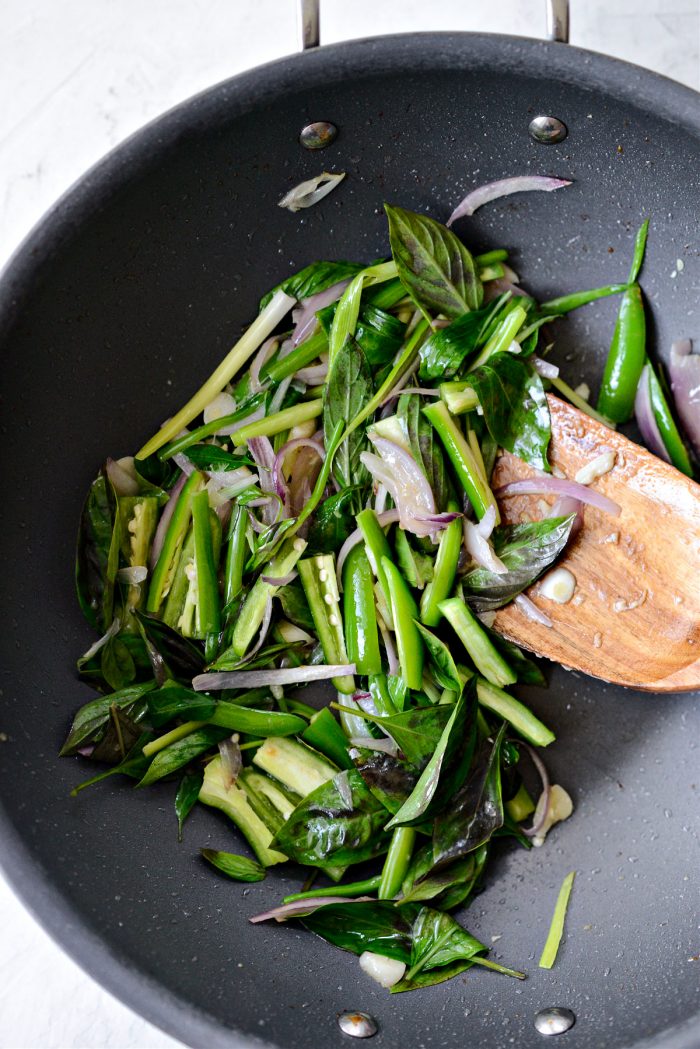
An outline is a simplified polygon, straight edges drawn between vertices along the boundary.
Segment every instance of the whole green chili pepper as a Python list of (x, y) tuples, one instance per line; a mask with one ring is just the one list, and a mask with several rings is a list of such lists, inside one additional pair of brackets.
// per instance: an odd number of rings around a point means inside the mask
[(363, 676), (377, 674), (381, 671), (381, 659), (379, 647), (377, 621), (374, 601), (373, 574), (363, 545), (359, 544), (350, 551), (343, 567), (343, 606), (346, 648), (349, 661), (356, 664), (358, 674)]
[(418, 690), (422, 689), (423, 653), (423, 642), (413, 620), (418, 617), (418, 610), (410, 590), (396, 566), (387, 557), (382, 557), (381, 561), (387, 582), (398, 651), (398, 655), (402, 676), (409, 689)]
[(624, 292), (604, 372), (597, 408), (605, 416), (618, 423), (626, 422), (633, 415), (635, 395), (646, 356), (646, 325), (644, 307), (640, 287), (635, 282)]

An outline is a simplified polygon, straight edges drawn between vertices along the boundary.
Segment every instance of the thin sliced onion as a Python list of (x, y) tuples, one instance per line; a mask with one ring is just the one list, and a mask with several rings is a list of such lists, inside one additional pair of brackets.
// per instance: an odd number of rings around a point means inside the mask
[(332, 904), (366, 902), (372, 898), (368, 896), (349, 898), (336, 896), (310, 898), (283, 905), (249, 918), (249, 922), (258, 923), (273, 919), (280, 922), (288, 918), (311, 913), (321, 907)]
[(546, 821), (549, 810), (550, 794), (550, 780), (546, 767), (533, 747), (519, 739), (514, 739), (517, 746), (526, 750), (541, 779), (542, 787), (542, 795), (545, 799), (540, 814), (536, 810), (531, 828), (519, 828), (527, 837), (536, 837)]
[(566, 517), (572, 514), (576, 515), (572, 524), (569, 536), (569, 541), (575, 537), (578, 533), (583, 524), (583, 506), (581, 502), (568, 496), (562, 496), (555, 501), (548, 516), (551, 517)]
[(541, 376), (549, 379), (558, 378), (559, 374), (559, 367), (541, 358), (535, 356), (531, 359), (536, 372)]
[(289, 584), (297, 578), (298, 572), (295, 570), (283, 576), (277, 577), (265, 575), (262, 576), (262, 580), (270, 585), (277, 587), (283, 587)]
[(700, 459), (700, 354), (692, 353), (692, 343), (688, 338), (672, 343), (669, 365), (669, 375), (676, 408), (682, 425), (696, 456)]
[(508, 568), (495, 553), (488, 539), (484, 538), (474, 523), (464, 518), (463, 523), (463, 531), (465, 548), (475, 563), (493, 573), (499, 575), (508, 573)]
[(133, 457), (125, 457), (117, 461), (108, 458), (105, 465), (105, 470), (117, 496), (131, 496), (139, 494), (140, 486), (135, 474), (134, 462)]
[(514, 603), (527, 618), (548, 628), (552, 628), (553, 624), (549, 617), (538, 608), (526, 595), (521, 593), (514, 598)]
[(382, 514), (385, 510), (388, 497), (389, 497), (389, 493), (384, 484), (378, 483), (375, 496), (374, 507), (375, 513), (378, 515)]
[(172, 456), (172, 459), (187, 477), (191, 476), (196, 468), (185, 453), (177, 453)]
[(263, 344), (251, 363), (249, 375), (250, 375), (250, 388), (253, 393), (261, 392), (262, 386), (260, 380), (260, 371), (275, 351), (279, 343), (279, 339), (275, 336), (271, 336)]
[(106, 632), (85, 652), (81, 658), (81, 662), (85, 662), (89, 660), (106, 645), (109, 640), (118, 633), (121, 625), (120, 617), (116, 617), (112, 622)]
[(314, 643), (316, 639), (309, 633), (288, 620), (282, 619), (277, 622), (277, 628), (284, 641), (291, 645), (300, 642), (306, 644), (310, 644)]
[(295, 347), (311, 335), (318, 325), (317, 312), (338, 300), (351, 280), (345, 279), (301, 301), (299, 309), (294, 317), (295, 327), (290, 339)]
[(295, 373), (294, 379), (308, 386), (319, 386), (324, 382), (328, 374), (328, 361), (315, 365), (304, 368)]
[(397, 757), (399, 753), (399, 748), (395, 741), (390, 738), (378, 739), (371, 737), (350, 737), (349, 742), (352, 746), (371, 750), (387, 754), (392, 757)]
[(489, 540), (496, 523), (496, 507), (492, 502), (486, 510), (481, 520), (475, 524), (475, 528), (484, 539)]
[(183, 472), (173, 487), (157, 526), (149, 556), (149, 567), (152, 571), (161, 552), (165, 536), (177, 502), (187, 479), (186, 475)]
[(144, 582), (148, 575), (148, 570), (146, 566), (130, 566), (119, 569), (117, 577), (120, 582), (132, 585), (138, 585)]
[(414, 394), (427, 397), (440, 397), (439, 391), (434, 389), (418, 387), (398, 387), (398, 385), (384, 399), (381, 403), (382, 406), (403, 394)]
[(235, 434), (243, 427), (258, 421), (265, 417), (265, 405), (261, 405), (243, 418), (234, 423), (224, 426), (217, 430), (217, 435), (224, 436), (234, 436), (234, 444), (235, 442)]
[(549, 177), (528, 175), (508, 178), (487, 183), (471, 191), (457, 206), (446, 223), (449, 228), (456, 220), (464, 216), (471, 216), (481, 206), (492, 201), (514, 193), (532, 191), (550, 191), (571, 185), (571, 181)]
[(570, 497), (579, 501), (593, 506), (602, 511), (614, 516), (619, 516), (621, 512), (621, 506), (601, 493), (586, 486), (570, 480), (546, 476), (510, 482), (496, 491), (494, 495), (498, 498), (520, 495), (547, 495), (552, 494)]
[(650, 380), (648, 363), (642, 369), (636, 393), (634, 406), (635, 418), (643, 440), (648, 449), (660, 458), (669, 463), (671, 459), (661, 436), (652, 407), (649, 384)]
[(284, 445), (273, 459), (272, 472), (271, 476), (273, 489), (285, 503), (288, 496), (288, 488), (283, 476), (284, 460), (289, 453), (300, 448), (311, 448), (319, 457), (322, 462), (325, 460), (326, 454), (324, 446), (322, 442), (313, 438), (299, 437), (289, 441)]
[(197, 675), (192, 682), (192, 686), (195, 691), (217, 690), (221, 689), (293, 684), (354, 675), (357, 667), (353, 664), (321, 665), (313, 665), (279, 669), (267, 669), (247, 671), (214, 672)]
[(399, 511), (399, 516), (401, 527), (418, 535), (431, 535), (437, 530), (435, 525), (425, 519), (436, 512), (434, 497), (427, 479), (411, 454), (394, 442), (382, 437), (369, 434), (371, 440), (380, 456), (364, 451), (360, 457), (362, 462), (374, 477), (386, 487)]
[[(361, 529), (357, 528), (348, 537), (341, 547), (337, 557), (337, 566), (336, 571), (339, 583), (339, 588), (342, 588), (342, 569), (345, 561), (350, 551), (364, 538)], [(399, 511), (396, 509), (391, 509), (378, 515), (378, 523), (383, 528), (399, 521)]]
[(249, 651), (244, 658), (248, 661), (260, 650), (269, 630), (271, 621), (273, 604), (271, 595), (268, 595), (259, 633), (254, 646)]
[(209, 483), (208, 487), (218, 490), (226, 490), (235, 489), (235, 493), (230, 493), (231, 498), (233, 494), (237, 494), (253, 484), (259, 484), (259, 478), (258, 474), (251, 472), (248, 467), (243, 466), (233, 470), (228, 471), (224, 470), (220, 471), (206, 471), (209, 478)]
[(323, 172), (318, 176), (300, 183), (288, 192), (279, 202), (278, 206), (285, 208), (293, 212), (313, 206), (335, 189), (345, 176), (345, 172), (335, 173)]
[[(273, 471), (275, 460), (275, 455), (273, 447), (268, 437), (262, 436), (248, 439), (248, 450), (259, 468), (259, 481), (261, 490), (267, 493), (277, 495), (273, 478)], [(263, 507), (263, 519), (268, 526), (274, 523), (277, 515), (277, 509), (269, 500)]]
[(227, 792), (234, 785), (237, 780), (242, 769), (242, 755), (238, 741), (239, 735), (235, 734), (231, 737), (219, 742), (218, 747), (221, 758), (221, 764), (223, 776), (224, 788)]
[(235, 401), (231, 394), (223, 390), (215, 396), (203, 410), (203, 422), (207, 424), (217, 419), (231, 414), (235, 411), (236, 405)]

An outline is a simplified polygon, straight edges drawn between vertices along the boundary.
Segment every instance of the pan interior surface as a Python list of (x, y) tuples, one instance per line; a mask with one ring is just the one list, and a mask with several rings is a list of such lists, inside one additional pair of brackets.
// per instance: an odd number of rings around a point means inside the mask
[[(700, 333), (694, 310), (700, 278), (697, 205), (700, 145), (697, 95), (648, 73), (572, 49), (508, 38), (426, 35), (339, 45), (260, 69), (210, 90), (137, 135), (80, 183), (29, 239), (6, 274), (0, 292), (5, 430), (2, 444), (4, 575), (0, 784), (5, 862), (12, 882), (55, 937), (96, 977), (156, 1023), (192, 1045), (312, 1048), (346, 1045), (335, 1018), (344, 1009), (362, 1009), (378, 1019), (377, 1046), (539, 1047), (533, 1015), (544, 1006), (570, 1007), (578, 1020), (565, 1039), (578, 1049), (697, 1045), (700, 933), (697, 902), (700, 708), (696, 697), (636, 695), (553, 667), (548, 691), (528, 689), (526, 699), (559, 736), (547, 757), (553, 778), (571, 792), (577, 809), (540, 850), (499, 849), (484, 891), (459, 918), (499, 961), (530, 972), (525, 984), (477, 970), (430, 990), (392, 997), (361, 974), (356, 960), (295, 927), (248, 925), (247, 918), (299, 887), (299, 871), (276, 872), (251, 889), (219, 878), (198, 859), (199, 846), (239, 850), (236, 832), (218, 813), (198, 808), (177, 845), (172, 783), (139, 793), (112, 779), (71, 799), (69, 789), (91, 773), (89, 763), (56, 757), (71, 715), (92, 693), (73, 676), (74, 659), (94, 640), (78, 609), (71, 584), (75, 535), (82, 498), (103, 457), (130, 454), (191, 394), (254, 316), (261, 293), (316, 258), (374, 259), (388, 252), (382, 204), (388, 201), (444, 219), (470, 187), (507, 175), (533, 173), (571, 178), (575, 184), (555, 194), (515, 196), (488, 206), (455, 228), (475, 251), (507, 246), (524, 284), (541, 298), (625, 279), (634, 232), (645, 215), (652, 219), (643, 283), (651, 308), (651, 338), (663, 356), (673, 338)], [(574, 385), (584, 379), (596, 390), (618, 305), (608, 298), (557, 324), (555, 355)], [(349, 173), (339, 189), (317, 207), (294, 215), (275, 206), (287, 189), (324, 169)], [(578, 871), (560, 957), (551, 973), (537, 967), (559, 885), (570, 870)], [(529, 140), (527, 125), (535, 114), (556, 115), (570, 128), (563, 144), (546, 148)], [(305, 152), (296, 141), (302, 126), (329, 119), (341, 130), (334, 144), (321, 154)]]

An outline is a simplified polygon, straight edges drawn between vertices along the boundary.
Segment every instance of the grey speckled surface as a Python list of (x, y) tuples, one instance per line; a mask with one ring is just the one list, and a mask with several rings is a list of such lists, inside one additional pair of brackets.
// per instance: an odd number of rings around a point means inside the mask
[[(533, 693), (532, 704), (561, 736), (549, 759), (557, 779), (573, 790), (579, 809), (546, 850), (528, 854), (503, 850), (486, 891), (465, 916), (474, 933), (494, 942), (494, 957), (528, 968), (536, 960), (561, 878), (570, 868), (579, 870), (561, 962), (551, 974), (536, 970), (522, 987), (474, 973), (425, 994), (391, 998), (358, 979), (355, 961), (292, 929), (252, 929), (241, 919), (280, 895), (281, 877), (248, 893), (205, 872), (193, 858), (194, 846), (231, 841), (228, 829), (214, 813), (197, 812), (183, 848), (174, 846), (167, 785), (140, 796), (116, 784), (68, 801), (77, 769), (53, 757), (70, 712), (85, 692), (72, 681), (69, 664), (88, 639), (68, 589), (75, 521), (82, 492), (104, 449), (126, 453), (152, 427), (154, 404), (164, 416), (230, 343), (253, 309), (259, 292), (285, 271), (321, 254), (373, 257), (385, 248), (379, 206), (386, 197), (442, 215), (468, 179), (485, 180), (525, 166), (573, 176), (577, 184), (565, 194), (504, 202), (478, 216), (468, 239), (475, 248), (512, 245), (524, 280), (542, 294), (609, 280), (626, 270), (630, 232), (647, 212), (655, 218), (645, 284), (656, 307), (656, 336), (663, 347), (680, 328), (698, 336), (693, 300), (700, 280), (696, 188), (700, 147), (686, 125), (698, 120), (690, 99), (639, 75), (630, 89), (624, 72), (605, 67), (616, 101), (600, 94), (601, 63), (589, 58), (575, 75), (570, 53), (522, 43), (435, 38), (417, 47), (401, 42), (404, 68), (395, 91), (387, 45), (365, 43), (355, 54), (372, 57), (374, 74), (366, 79), (343, 53), (311, 56), (308, 89), (272, 107), (275, 90), (293, 81), (292, 66), (268, 72), (276, 83), (253, 113), (254, 77), (200, 99), (183, 128), (166, 122), (143, 163), (111, 162), (117, 192), (99, 189), (106, 172), (93, 174), (81, 199), (59, 208), (47, 238), (52, 254), (37, 266), (39, 240), (30, 244), (4, 294), (0, 333), (6, 354), (4, 392), (16, 422), (2, 444), (6, 497), (0, 512), (8, 553), (3, 651), (3, 729), (10, 734), (0, 769), (14, 877), (51, 929), (116, 991), (192, 1044), (235, 1045), (228, 1028), (289, 1048), (343, 1044), (330, 1019), (338, 1009), (360, 1005), (379, 1016), (381, 1046), (538, 1046), (531, 1015), (543, 1004), (568, 1005), (579, 1015), (566, 1044), (593, 1049), (631, 1045), (683, 1021), (698, 1008), (698, 863), (697, 746), (700, 715), (693, 697), (636, 698), (557, 670), (548, 693)], [(273, 208), (281, 190), (315, 169), (315, 160), (293, 149), (294, 132), (322, 108), (343, 130), (327, 160), (351, 173), (342, 191), (300, 221)], [(561, 327), (560, 354), (574, 356), (583, 376), (599, 366), (615, 307), (604, 303)], [(524, 134), (528, 112), (541, 108), (564, 115), (573, 133), (564, 145), (543, 155)], [(25, 482), (26, 457), (41, 467), (51, 519), (49, 531)], [(659, 91), (660, 106), (681, 125), (648, 116), (650, 98)], [(484, 57), (509, 69), (508, 81), (482, 68)], [(693, 1032), (666, 1037), (667, 1045), (698, 1045)], [(93, 214), (89, 233), (75, 232), (74, 221)], [(678, 256), (685, 260), (682, 282), (669, 277)], [(71, 447), (71, 473), (65, 473), (65, 447)], [(497, 96), (499, 120), (488, 117)]]

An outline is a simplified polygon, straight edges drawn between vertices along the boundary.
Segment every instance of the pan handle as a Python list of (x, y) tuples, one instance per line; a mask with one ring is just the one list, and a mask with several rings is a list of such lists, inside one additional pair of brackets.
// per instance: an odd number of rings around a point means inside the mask
[[(303, 51), (320, 45), (320, 0), (297, 0), (298, 6), (299, 48)], [(547, 37), (550, 41), (565, 43), (569, 43), (569, 0), (546, 0), (547, 26)]]

